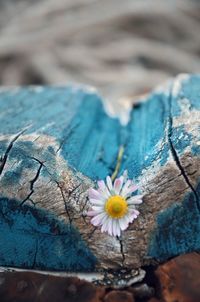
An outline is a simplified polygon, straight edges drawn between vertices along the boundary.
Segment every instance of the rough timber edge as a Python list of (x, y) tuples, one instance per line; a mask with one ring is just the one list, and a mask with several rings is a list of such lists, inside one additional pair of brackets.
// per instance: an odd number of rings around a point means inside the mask
[(122, 272), (118, 272), (118, 277), (115, 276), (106, 272), (75, 273), (65, 272), (48, 271), (23, 269), (12, 267), (8, 267), (0, 266), (0, 273), (13, 272), (34, 272), (39, 274), (46, 275), (61, 277), (76, 277), (82, 280), (88, 281), (93, 283), (97, 285), (111, 286), (115, 288), (121, 288), (133, 285), (134, 284), (140, 282), (144, 279), (145, 275), (146, 274), (144, 270), (140, 269), (136, 270), (132, 270), (131, 273), (127, 274)]
[[(116, 99), (115, 102), (114, 102), (107, 98), (102, 95), (98, 89), (93, 86), (80, 83), (72, 82), (68, 82), (67, 81), (66, 86), (57, 84), (55, 85), (51, 85), (51, 87), (60, 88), (73, 86), (73, 90), (83, 90), (87, 92), (89, 94), (93, 94), (95, 93), (97, 97), (101, 100), (103, 106), (106, 114), (111, 118), (117, 118), (122, 126), (126, 126), (128, 123), (130, 119), (130, 113), (132, 109), (134, 102), (134, 98), (124, 98)], [(0, 89), (0, 93), (3, 92), (12, 92), (14, 94), (20, 90), (20, 89), (26, 87), (24, 86), (1, 86)], [(43, 86), (39, 85), (29, 85), (28, 88), (33, 90), (37, 92), (41, 92), (43, 90)], [(139, 103), (140, 101), (140, 95), (139, 97)], [(137, 101), (138, 103), (138, 98)]]
[[(178, 90), (176, 89), (175, 89), (175, 93), (176, 95)], [(175, 79), (175, 80), (179, 80), (178, 79), (180, 76)], [(185, 195), (185, 192), (188, 190), (185, 190), (184, 193)], [(184, 79), (184, 80), (188, 78), (187, 77), (185, 78)], [(180, 80), (179, 83), (180, 85)], [(182, 81), (182, 80), (181, 79), (181, 81)], [(179, 87), (178, 86), (178, 88), (179, 88)], [(181, 175), (181, 177), (182, 177), (182, 176)], [(189, 188), (188, 187), (188, 189), (189, 189)]]

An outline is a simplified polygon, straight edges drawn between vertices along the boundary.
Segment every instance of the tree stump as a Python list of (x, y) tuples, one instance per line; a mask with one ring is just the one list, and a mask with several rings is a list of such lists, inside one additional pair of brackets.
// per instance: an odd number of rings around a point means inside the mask
[[(134, 270), (148, 263), (165, 260), (173, 256), (200, 249), (200, 204), (199, 199), (200, 185), (198, 185), (200, 165), (199, 159), (200, 149), (199, 129), (200, 113), (200, 75), (180, 75), (146, 97), (146, 101), (136, 104), (129, 113), (130, 117), (127, 125), (122, 125), (117, 117), (109, 116), (101, 99), (96, 92), (81, 86), (52, 87), (2, 88), (0, 94), (0, 248), (0, 265), (20, 268), (77, 272), (96, 271), (113, 274), (113, 280), (121, 278), (120, 273), (124, 272), (133, 277)], [(129, 177), (138, 184), (144, 196), (144, 201), (140, 208), (140, 215), (119, 238), (109, 236), (93, 226), (86, 214), (88, 207), (88, 188), (95, 187), (96, 181), (112, 174), (118, 164), (118, 176), (127, 168)], [(117, 156), (123, 148), (123, 153), (120, 163)]]

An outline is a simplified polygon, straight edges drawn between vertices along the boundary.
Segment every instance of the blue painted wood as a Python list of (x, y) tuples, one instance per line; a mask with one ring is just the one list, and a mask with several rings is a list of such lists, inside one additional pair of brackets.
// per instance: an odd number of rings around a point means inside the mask
[[(200, 177), (199, 171), (200, 139), (200, 78), (197, 74), (184, 79), (177, 89), (177, 83), (171, 85), (171, 89), (169, 103), (169, 145), (173, 156), (187, 184), (190, 188), (190, 192), (186, 194), (182, 204), (175, 202), (164, 211), (157, 216), (157, 226), (151, 237), (149, 252), (150, 256), (163, 261), (176, 255), (193, 251), (200, 250), (200, 185), (199, 181)], [(197, 174), (195, 180), (191, 178), (194, 173), (188, 170), (188, 166), (192, 166), (195, 157), (196, 159), (196, 168)], [(178, 126), (174, 125), (175, 119), (180, 119)], [(191, 150), (186, 152), (190, 157), (186, 160), (185, 150)]]
[[(174, 256), (193, 251), (198, 251), (200, 247), (200, 219), (199, 204), (200, 200), (198, 198), (198, 206), (196, 203), (196, 198), (193, 192), (187, 194), (182, 204), (175, 203), (170, 207), (163, 212), (158, 215), (157, 220), (157, 227), (152, 235), (149, 250), (149, 256), (162, 261), (166, 260)], [(196, 194), (200, 197), (200, 183), (196, 189)]]
[(0, 265), (22, 267), (38, 269), (65, 270), (73, 272), (76, 271), (90, 271), (95, 269), (96, 259), (81, 238), (80, 234), (71, 225), (67, 225), (57, 219), (51, 214), (46, 215), (45, 210), (37, 209), (27, 205), (20, 207), (19, 202), (5, 198), (0, 198), (0, 239), (1, 243), (0, 254)]
[[(99, 265), (105, 268), (137, 267), (145, 263), (145, 256), (154, 257), (162, 261), (174, 255), (200, 248), (199, 233), (199, 192), (196, 188), (199, 176), (198, 167), (200, 148), (198, 131), (200, 103), (200, 76), (194, 75), (172, 80), (166, 88), (157, 90), (148, 96), (146, 102), (139, 104), (132, 110), (130, 120), (126, 126), (122, 126), (117, 118), (112, 118), (106, 113), (100, 97), (95, 93), (83, 87), (72, 86), (62, 87), (30, 87), (10, 90), (6, 88), (0, 92), (0, 165), (1, 230), (0, 243), (0, 264), (35, 268), (65, 270), (94, 270), (95, 256)], [(94, 186), (96, 181), (112, 174), (115, 169), (120, 146), (125, 147), (118, 175), (127, 169), (129, 176), (138, 182), (145, 195), (139, 218), (123, 235), (120, 242), (92, 228), (88, 220), (83, 214), (87, 204), (87, 190), (90, 185)], [(55, 225), (59, 225), (58, 236), (55, 236), (51, 221)], [(186, 234), (190, 234), (189, 242)], [(72, 239), (76, 237), (76, 245)], [(76, 193), (71, 193), (73, 187)], [(62, 216), (66, 221), (60, 221)], [(180, 227), (184, 222), (184, 228)], [(44, 229), (48, 236), (44, 235)]]

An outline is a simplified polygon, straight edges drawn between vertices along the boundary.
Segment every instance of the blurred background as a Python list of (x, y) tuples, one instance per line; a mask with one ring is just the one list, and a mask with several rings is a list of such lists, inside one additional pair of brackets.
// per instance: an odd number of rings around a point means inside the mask
[(200, 72), (200, 0), (87, 0), (0, 0), (0, 85), (55, 84), (65, 84), (69, 82), (76, 82), (94, 86), (98, 89), (103, 96), (111, 100), (115, 100), (124, 97), (130, 98), (136, 95), (145, 93), (170, 77), (183, 72)]

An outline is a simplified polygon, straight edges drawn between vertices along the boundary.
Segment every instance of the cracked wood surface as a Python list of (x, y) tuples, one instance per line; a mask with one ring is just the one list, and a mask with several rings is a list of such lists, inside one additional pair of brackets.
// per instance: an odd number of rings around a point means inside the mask
[[(131, 112), (129, 123), (123, 127), (117, 118), (109, 117), (102, 104), (100, 97), (93, 91), (87, 88), (75, 86), (60, 87), (38, 87), (2, 89), (0, 95), (0, 213), (1, 217), (0, 226), (0, 265), (50, 270), (84, 271), (103, 270), (114, 273), (125, 270), (130, 278), (134, 274), (134, 270), (149, 262), (165, 260), (173, 256), (200, 248), (199, 191), (198, 187), (199, 173), (199, 162), (200, 76), (181, 75), (146, 97), (146, 101), (135, 106)], [(117, 168), (119, 176), (126, 168), (130, 177), (138, 183), (144, 195), (144, 202), (140, 207), (141, 216), (118, 238), (111, 237), (91, 225), (86, 214), (89, 207), (87, 193), (89, 187), (94, 186), (97, 180), (112, 174)], [(123, 154), (119, 162), (120, 148), (123, 148)]]

